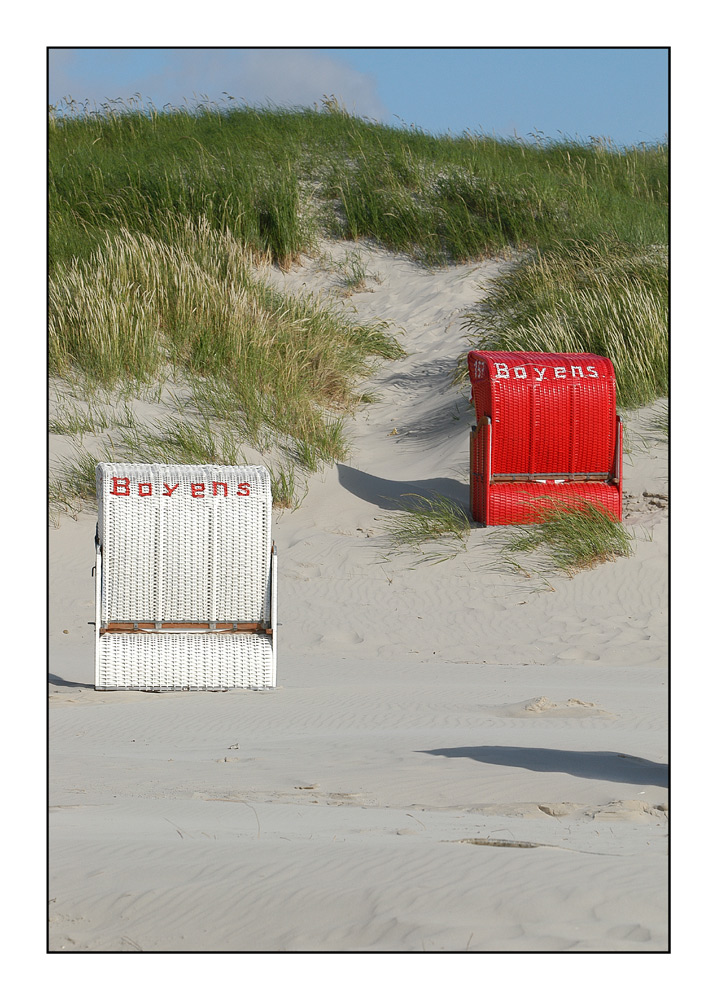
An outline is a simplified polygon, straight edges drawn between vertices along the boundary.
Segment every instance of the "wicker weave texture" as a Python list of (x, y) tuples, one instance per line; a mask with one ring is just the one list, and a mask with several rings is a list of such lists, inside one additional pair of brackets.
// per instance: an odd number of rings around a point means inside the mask
[(486, 525), (492, 523), (488, 517), (489, 461), (487, 451), (489, 429), (485, 423), (473, 428), (470, 440), (470, 468), (469, 472), (470, 486), (470, 499), (471, 513), (474, 521)]
[(184, 690), (220, 690), (232, 688), (266, 688), (276, 686), (275, 659), (271, 639), (264, 635), (212, 635), (192, 633), (116, 635), (105, 634), (99, 638), (98, 665), (95, 686), (101, 690), (134, 690), (157, 691)]
[(544, 483), (496, 484), (491, 486), (485, 523), (496, 525), (523, 524), (534, 523), (540, 520), (541, 512), (551, 507), (554, 501), (578, 506), (585, 501), (605, 509), (616, 521), (621, 519), (620, 499), (622, 493), (614, 486), (607, 483)]
[(268, 473), (263, 467), (182, 466), (103, 463), (97, 467), (98, 521), (99, 540), (103, 550), (102, 621), (265, 621), (269, 616), (271, 488)]
[(583, 473), (608, 473), (612, 466), (615, 448), (616, 385), (613, 367), (609, 359), (590, 354), (561, 354), (530, 352), (502, 352), (470, 351), (468, 361), (477, 418), (490, 417), (492, 426), (492, 470), (494, 474), (545, 474), (549, 476)]

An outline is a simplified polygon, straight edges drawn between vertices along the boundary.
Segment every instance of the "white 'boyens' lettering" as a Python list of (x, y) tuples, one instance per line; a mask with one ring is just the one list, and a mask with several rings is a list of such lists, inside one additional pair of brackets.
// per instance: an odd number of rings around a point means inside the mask
[[(532, 377), (537, 382), (541, 382), (548, 378), (563, 380), (571, 379), (576, 380), (587, 378), (596, 379), (602, 377), (594, 365), (584, 366), (580, 365), (539, 367), (535, 366), (526, 367), (522, 365), (510, 366), (504, 362), (494, 362), (493, 379), (514, 379), (525, 380)], [(481, 360), (471, 359), (470, 366), (473, 379), (478, 381), (486, 376), (486, 364)]]

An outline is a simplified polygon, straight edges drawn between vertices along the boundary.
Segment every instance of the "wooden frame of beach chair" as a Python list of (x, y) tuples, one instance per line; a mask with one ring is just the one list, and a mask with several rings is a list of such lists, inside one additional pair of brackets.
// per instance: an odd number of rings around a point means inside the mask
[(222, 690), (230, 688), (268, 688), (276, 686), (277, 642), (277, 553), (271, 539), (272, 498), (269, 473), (262, 466), (204, 466), (102, 463), (96, 469), (98, 508), (96, 551), (95, 688), (99, 690)]
[(539, 521), (542, 512), (554, 502), (576, 504), (586, 501), (606, 509), (614, 520), (622, 520), (622, 423), (616, 412), (616, 382), (611, 360), (593, 354), (524, 352), (496, 352), (473, 350), (467, 356), (477, 423), (472, 427), (470, 442), (470, 496), (472, 519), (482, 525), (524, 524)]

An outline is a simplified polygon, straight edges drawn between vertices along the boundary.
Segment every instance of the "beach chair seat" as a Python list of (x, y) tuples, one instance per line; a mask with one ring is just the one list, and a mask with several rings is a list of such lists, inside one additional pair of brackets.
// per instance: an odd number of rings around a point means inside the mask
[(616, 412), (616, 382), (611, 360), (594, 354), (525, 352), (496, 352), (472, 350), (467, 357), (477, 421), (470, 434), (470, 498), (472, 519), (482, 525), (526, 524), (538, 521), (546, 508), (561, 502), (576, 506), (586, 501), (602, 507), (618, 522), (622, 517), (622, 423)]
[(99, 690), (221, 690), (231, 688), (268, 688), (276, 685), (277, 640), (276, 631), (276, 549), (271, 540), (271, 486), (267, 470), (259, 466), (232, 466), (101, 463), (96, 472), (97, 485), (95, 687)]

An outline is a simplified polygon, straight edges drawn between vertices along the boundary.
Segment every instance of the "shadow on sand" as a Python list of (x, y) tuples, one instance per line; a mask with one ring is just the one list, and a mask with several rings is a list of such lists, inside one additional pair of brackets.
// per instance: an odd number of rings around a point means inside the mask
[(94, 688), (94, 681), (90, 682), (75, 682), (67, 680), (53, 673), (48, 673), (48, 683), (55, 686), (79, 688)]
[(634, 784), (668, 787), (668, 766), (623, 753), (600, 751), (572, 751), (542, 748), (501, 746), (475, 746), (442, 748), (417, 752), (453, 758), (464, 757), (477, 761), (502, 766), (515, 767), (542, 772), (563, 772), (580, 777)]
[(337, 463), (339, 482), (342, 487), (355, 496), (382, 509), (391, 511), (403, 509), (404, 503), (402, 497), (408, 494), (416, 494), (430, 499), (435, 493), (455, 501), (469, 513), (469, 486), (454, 479), (447, 478), (401, 481), (383, 479), (347, 466)]

